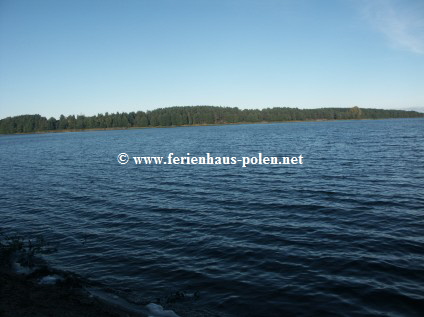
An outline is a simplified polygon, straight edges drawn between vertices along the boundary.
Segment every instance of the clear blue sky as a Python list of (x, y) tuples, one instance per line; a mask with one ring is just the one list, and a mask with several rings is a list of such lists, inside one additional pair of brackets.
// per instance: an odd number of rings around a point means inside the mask
[(393, 108), (403, 109), (424, 108), (424, 0), (418, 0), (127, 0), (0, 0), (0, 117), (38, 113), (46, 117), (73, 114), (90, 115), (107, 112), (149, 110), (159, 107), (193, 105), (218, 105), (245, 108), (260, 108), (278, 106), (312, 108), (325, 106)]

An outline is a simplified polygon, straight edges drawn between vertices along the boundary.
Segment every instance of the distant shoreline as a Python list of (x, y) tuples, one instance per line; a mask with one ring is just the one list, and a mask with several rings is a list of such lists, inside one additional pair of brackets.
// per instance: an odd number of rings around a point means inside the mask
[(350, 108), (327, 108), (303, 109), (284, 107), (279, 107), (259, 109), (240, 109), (236, 107), (202, 106), (189, 106), (185, 107), (179, 107), (159, 108), (151, 111), (123, 112), (98, 114), (93, 116), (77, 115), (61, 116), (57, 119), (53, 117), (47, 118), (37, 114), (22, 115), (0, 119), (0, 134), (59, 132), (69, 132), (97, 130), (117, 130), (133, 128), (191, 126), (225, 125), (230, 124), (250, 124), (259, 123), (266, 124), (271, 123), (332, 121), (340, 120), (375, 119), (413, 118), (424, 118), (424, 113), (402, 110), (390, 110), (354, 107)]
[(149, 129), (162, 128), (173, 128), (186, 127), (219, 126), (233, 125), (256, 124), (264, 124), (287, 123), (299, 123), (303, 122), (307, 123), (314, 122), (339, 122), (346, 121), (385, 120), (412, 119), (416, 119), (423, 118), (424, 117), (406, 118), (370, 118), (348, 119), (327, 119), (305, 120), (276, 121), (250, 122), (227, 123), (213, 124), (202, 124), (182, 125), (160, 126), (134, 127), (122, 127), (100, 128), (78, 129), (47, 130), (42, 131), (28, 132), (6, 133), (0, 133), (0, 135), (17, 135), (40, 134), (60, 133), (75, 132), (87, 132), (108, 131), (131, 130)]

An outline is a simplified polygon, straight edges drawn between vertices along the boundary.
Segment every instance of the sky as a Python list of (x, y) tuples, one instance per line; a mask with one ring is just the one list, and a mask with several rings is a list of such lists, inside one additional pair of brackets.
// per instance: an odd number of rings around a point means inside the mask
[(424, 109), (424, 0), (131, 0), (0, 0), (0, 118), (25, 114), (40, 114), (47, 117), (74, 114), (94, 115), (98, 113), (144, 111), (162, 107), (200, 105), (230, 106), (245, 109), (285, 106), (303, 108), (332, 107), (353, 107), (396, 109)]

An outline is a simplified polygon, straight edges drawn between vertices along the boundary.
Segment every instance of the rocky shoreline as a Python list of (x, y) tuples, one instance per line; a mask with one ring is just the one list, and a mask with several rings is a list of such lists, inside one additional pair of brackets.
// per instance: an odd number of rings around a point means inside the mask
[[(25, 265), (20, 259), (19, 252), (14, 248), (0, 244), (0, 317), (44, 317), (48, 316), (79, 317), (97, 316), (108, 317), (184, 317), (188, 316), (199, 317), (226, 317), (222, 314), (205, 308), (198, 307), (194, 303), (199, 295), (195, 294), (190, 296), (181, 292), (173, 294), (161, 299), (156, 299), (157, 303), (153, 303), (147, 300), (138, 304), (131, 303), (111, 292), (105, 291), (105, 287), (82, 277), (74, 273), (52, 268), (40, 257), (34, 257), (30, 266)], [(29, 257), (26, 252), (25, 257)]]
[(6, 261), (2, 261), (3, 263), (0, 273), (0, 317), (7, 317), (30, 316), (36, 317), (53, 316), (64, 316), (68, 317), (87, 316), (105, 316), (109, 317), (134, 316), (149, 316), (146, 314), (142, 314), (130, 312), (121, 307), (107, 303), (92, 295), (84, 289), (82, 279), (75, 275), (70, 273), (54, 270), (44, 267), (39, 268), (28, 274), (17, 273), (13, 271), (9, 265), (5, 265)]

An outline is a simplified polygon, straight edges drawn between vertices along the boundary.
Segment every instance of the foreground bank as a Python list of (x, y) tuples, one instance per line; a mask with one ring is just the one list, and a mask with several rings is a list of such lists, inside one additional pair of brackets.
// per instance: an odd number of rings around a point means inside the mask
[[(41, 257), (31, 259), (31, 265), (28, 266), (29, 255), (27, 246), (20, 250), (16, 250), (16, 245), (5, 245), (0, 243), (0, 317), (21, 317), (28, 316), (35, 317), (54, 316), (77, 317), (91, 317), (95, 316), (110, 317), (170, 317), (193, 316), (203, 317), (218, 316), (212, 312), (201, 310), (182, 304), (185, 295), (181, 293), (174, 294), (165, 298), (156, 299), (158, 303), (151, 303), (147, 300), (136, 304), (116, 295), (113, 291), (98, 283), (91, 281), (71, 272), (51, 268)], [(178, 310), (178, 314), (170, 309), (164, 309), (163, 307), (172, 308)]]

